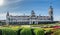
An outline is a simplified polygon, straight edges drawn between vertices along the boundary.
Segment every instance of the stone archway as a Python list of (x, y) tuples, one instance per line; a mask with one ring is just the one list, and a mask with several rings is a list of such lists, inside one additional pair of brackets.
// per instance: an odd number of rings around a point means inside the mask
[(35, 24), (34, 20), (33, 23), (34, 24)]

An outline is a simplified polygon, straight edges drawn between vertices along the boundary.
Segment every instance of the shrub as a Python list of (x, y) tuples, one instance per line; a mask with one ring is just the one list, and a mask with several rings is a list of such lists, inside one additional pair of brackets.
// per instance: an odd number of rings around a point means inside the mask
[(44, 30), (42, 29), (35, 29), (34, 31), (35, 35), (44, 35)]
[(4, 28), (6, 29), (2, 29), (2, 35), (17, 35), (17, 32), (9, 28)]
[(2, 35), (2, 29), (0, 29), (0, 35)]
[(46, 30), (46, 33), (51, 33), (53, 31), (49, 30)]
[(32, 35), (31, 29), (29, 28), (24, 28), (20, 31), (20, 35)]
[(45, 33), (45, 35), (51, 35), (52, 31), (50, 30), (46, 30)]
[(54, 33), (54, 35), (60, 35), (60, 30), (56, 30)]
[(17, 31), (17, 35), (20, 35), (20, 31), (22, 30), (22, 28)]
[(32, 35), (36, 35), (34, 33), (34, 29), (31, 29)]

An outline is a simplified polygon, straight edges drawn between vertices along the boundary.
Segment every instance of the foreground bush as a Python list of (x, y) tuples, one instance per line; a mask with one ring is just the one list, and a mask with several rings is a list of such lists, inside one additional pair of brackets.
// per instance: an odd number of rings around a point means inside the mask
[(52, 31), (50, 30), (46, 30), (45, 33), (45, 35), (51, 35)]
[(0, 28), (0, 35), (2, 35), (2, 30)]
[[(25, 28), (21, 27), (23, 28), (17, 27), (13, 26), (15, 27), (4, 27), (0, 29), (0, 35), (46, 35), (44, 34), (49, 35), (51, 34), (51, 30), (45, 30), (44, 32), (43, 28), (27, 28), (23, 27)], [(58, 30), (53, 34), (55, 35), (59, 35), (60, 31), (60, 30)], [(56, 32), (59, 31), (58, 33)], [(46, 32), (46, 33), (45, 34), (45, 32)]]
[(29, 28), (24, 28), (20, 31), (20, 35), (32, 35), (31, 29)]
[(60, 28), (58, 31), (57, 29), (54, 33), (54, 35), (60, 35)]
[(38, 29), (40, 28), (34, 30), (35, 35), (44, 35), (44, 30), (42, 29)]
[(4, 28), (6, 29), (2, 29), (2, 35), (17, 35), (17, 32), (9, 28)]

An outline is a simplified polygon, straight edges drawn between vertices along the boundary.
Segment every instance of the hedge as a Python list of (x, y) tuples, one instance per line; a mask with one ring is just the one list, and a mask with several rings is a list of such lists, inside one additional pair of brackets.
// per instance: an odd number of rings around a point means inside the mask
[(31, 29), (29, 28), (24, 28), (20, 31), (20, 35), (32, 35)]
[(46, 30), (45, 33), (45, 35), (51, 35), (52, 31), (50, 30)]
[(4, 28), (6, 29), (2, 29), (2, 35), (17, 35), (17, 32), (9, 28)]
[[(51, 33), (51, 30), (48, 30), (44, 31), (43, 29), (39, 28), (32, 28), (34, 29), (30, 28), (4, 28), (0, 29), (0, 35), (45, 35), (47, 32), (48, 34)], [(53, 34), (57, 35), (57, 32), (59, 35), (60, 31), (60, 30), (58, 31), (57, 31)], [(46, 32), (46, 33), (45, 34), (45, 32)]]
[(2, 35), (2, 30), (0, 28), (0, 35)]
[(58, 31), (57, 29), (54, 33), (54, 35), (60, 35), (60, 28)]
[(42, 29), (35, 29), (34, 31), (35, 35), (44, 35), (44, 30)]

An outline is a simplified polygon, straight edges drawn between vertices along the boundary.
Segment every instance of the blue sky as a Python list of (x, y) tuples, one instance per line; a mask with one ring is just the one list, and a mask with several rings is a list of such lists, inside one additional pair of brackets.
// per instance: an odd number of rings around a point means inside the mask
[[(31, 10), (34, 10), (36, 14), (36, 15), (40, 15), (39, 14), (43, 16), (45, 16), (49, 15), (48, 12), (48, 11), (50, 4), (51, 0), (4, 0), (4, 2), (2, 6), (0, 6), (0, 20), (4, 19), (2, 20), (6, 19), (6, 12), (9, 11), (11, 13), (9, 14), (16, 15), (23, 15), (25, 12), (26, 15), (30, 15), (31, 14)], [(54, 11), (53, 10), (54, 14), (54, 20), (60, 20), (60, 0), (52, 0), (52, 3), (54, 4), (52, 4)]]

